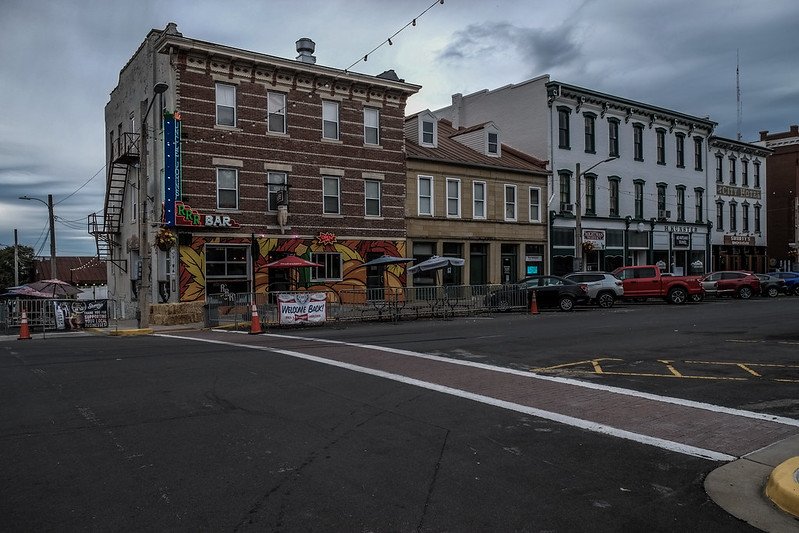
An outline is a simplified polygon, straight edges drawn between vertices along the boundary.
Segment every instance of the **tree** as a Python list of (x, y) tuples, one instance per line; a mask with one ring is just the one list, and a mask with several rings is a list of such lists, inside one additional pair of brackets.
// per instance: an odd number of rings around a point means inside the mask
[[(0, 249), (0, 290), (4, 291), (9, 287), (14, 286), (14, 246), (8, 246)], [(32, 247), (21, 245), (18, 248), (19, 274), (19, 283), (24, 284), (32, 281), (34, 252)]]

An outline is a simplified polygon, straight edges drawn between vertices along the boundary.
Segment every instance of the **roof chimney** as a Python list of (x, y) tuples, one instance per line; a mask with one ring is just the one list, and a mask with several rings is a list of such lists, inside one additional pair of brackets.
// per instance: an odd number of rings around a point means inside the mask
[(315, 64), (317, 60), (313, 54), (315, 50), (315, 43), (309, 38), (302, 38), (296, 41), (296, 49), (299, 55), (295, 58), (301, 62)]
[(767, 140), (767, 138), (769, 131), (767, 130), (762, 130), (759, 132), (760, 136), (760, 140), (763, 141)]
[(790, 133), (795, 134), (799, 134), (799, 125), (791, 125), (790, 128)]

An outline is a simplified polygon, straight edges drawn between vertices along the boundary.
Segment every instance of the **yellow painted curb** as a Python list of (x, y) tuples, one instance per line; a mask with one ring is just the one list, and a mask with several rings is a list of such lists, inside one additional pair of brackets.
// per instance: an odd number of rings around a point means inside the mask
[(146, 335), (153, 334), (155, 330), (148, 328), (143, 329), (136, 329), (114, 330), (109, 332), (108, 335), (111, 336), (123, 336)]
[(799, 457), (794, 457), (785, 461), (776, 467), (770, 475), (765, 490), (766, 496), (776, 505), (784, 511), (796, 517), (799, 517)]

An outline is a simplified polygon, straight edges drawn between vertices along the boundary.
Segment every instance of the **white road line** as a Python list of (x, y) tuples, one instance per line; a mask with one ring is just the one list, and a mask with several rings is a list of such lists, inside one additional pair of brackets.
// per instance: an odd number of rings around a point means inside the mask
[(679, 398), (657, 395), (623, 388), (588, 382), (567, 378), (537, 374), (532, 372), (494, 366), (483, 363), (453, 359), (445, 357), (430, 355), (401, 349), (333, 340), (276, 334), (266, 334), (274, 337), (315, 341), (334, 344), (340, 344), (377, 350), (433, 360), (485, 369), (538, 379), (609, 392), (671, 404), (678, 405), (753, 419), (778, 423), (791, 426), (799, 427), (799, 420), (773, 415), (742, 410)]
[[(158, 334), (158, 336), (215, 344), (276, 353), (346, 369), (407, 384), (450, 395), (549, 420), (585, 430), (653, 446), (670, 451), (715, 461), (736, 461), (736, 456), (624, 430), (607, 425), (501, 400), (404, 376), (294, 351), (264, 346), (257, 346), (209, 339), (163, 334)], [(475, 364), (475, 366), (487, 367), (493, 371), (497, 368), (486, 365)], [(291, 337), (306, 340), (321, 340), (302, 337)], [(354, 344), (334, 341), (334, 343), (352, 345)], [(531, 373), (522, 373), (530, 378)], [(272, 335), (279, 337), (289, 337), (280, 335)], [(448, 363), (453, 360), (445, 359)]]

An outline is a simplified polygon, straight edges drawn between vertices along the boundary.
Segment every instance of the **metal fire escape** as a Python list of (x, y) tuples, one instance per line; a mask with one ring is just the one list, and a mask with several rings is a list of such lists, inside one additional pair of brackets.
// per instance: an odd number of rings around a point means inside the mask
[(127, 271), (127, 260), (122, 258), (121, 249), (116, 257), (113, 250), (120, 247), (119, 239), (126, 191), (131, 168), (139, 161), (139, 134), (133, 133), (124, 133), (117, 140), (116, 146), (112, 148), (112, 156), (107, 171), (107, 180), (103, 214), (94, 213), (90, 214), (88, 220), (88, 232), (95, 237), (98, 259), (112, 263), (125, 272)]

